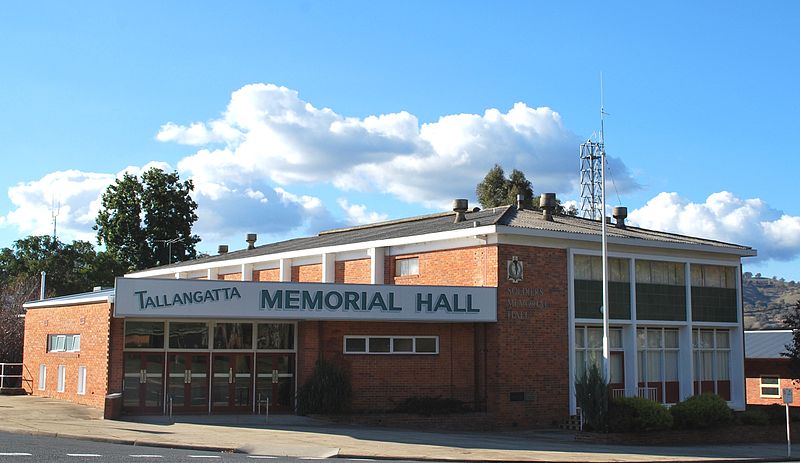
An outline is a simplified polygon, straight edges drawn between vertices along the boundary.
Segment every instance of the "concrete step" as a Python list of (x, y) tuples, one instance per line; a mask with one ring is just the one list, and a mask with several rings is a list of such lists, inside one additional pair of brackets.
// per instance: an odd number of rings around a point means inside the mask
[(27, 393), (26, 392), (23, 388), (19, 387), (3, 387), (5, 388), (0, 388), (0, 395), (24, 395)]

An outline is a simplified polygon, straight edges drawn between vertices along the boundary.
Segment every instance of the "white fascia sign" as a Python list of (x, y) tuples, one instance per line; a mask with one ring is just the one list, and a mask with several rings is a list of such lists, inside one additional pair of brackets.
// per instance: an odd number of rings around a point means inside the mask
[(134, 278), (116, 278), (114, 317), (159, 318), (222, 318), (320, 320), (418, 321), (427, 322), (493, 322), (497, 320), (497, 288), (477, 287), (337, 284), (323, 283), (251, 282)]

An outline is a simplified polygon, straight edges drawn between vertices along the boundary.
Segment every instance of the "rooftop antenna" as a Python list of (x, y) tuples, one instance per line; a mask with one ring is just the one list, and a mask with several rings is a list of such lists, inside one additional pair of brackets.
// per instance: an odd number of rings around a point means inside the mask
[(55, 243), (57, 239), (57, 218), (59, 214), (61, 204), (55, 200), (55, 196), (53, 196), (51, 204), (51, 214), (53, 226), (53, 243)]

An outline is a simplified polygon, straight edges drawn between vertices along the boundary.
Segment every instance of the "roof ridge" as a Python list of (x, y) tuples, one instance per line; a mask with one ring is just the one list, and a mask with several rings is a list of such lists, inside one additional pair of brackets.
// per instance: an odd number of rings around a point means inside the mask
[(324, 230), (319, 232), (317, 236), (323, 236), (338, 233), (375, 228), (383, 226), (407, 223), (441, 217), (452, 215), (454, 212), (440, 212), (431, 214), (395, 219), (367, 224)]

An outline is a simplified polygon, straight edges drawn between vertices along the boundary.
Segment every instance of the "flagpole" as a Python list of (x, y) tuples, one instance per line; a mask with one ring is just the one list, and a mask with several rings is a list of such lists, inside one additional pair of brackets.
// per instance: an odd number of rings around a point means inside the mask
[(605, 177), (606, 167), (606, 160), (604, 144), (604, 123), (603, 88), (602, 73), (600, 74), (601, 96), (601, 103), (600, 114), (601, 120), (600, 137), (601, 173), (601, 214), (602, 266), (603, 322), (603, 371), (606, 383), (610, 383), (610, 359), (609, 336), (609, 309), (608, 286), (608, 266), (607, 243), (606, 199)]

